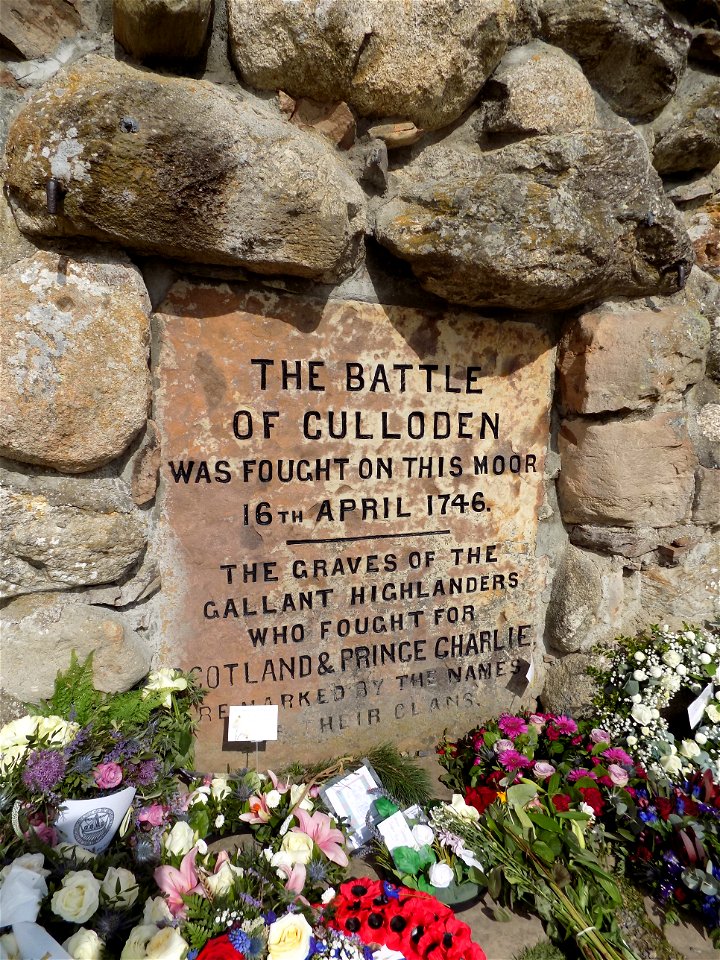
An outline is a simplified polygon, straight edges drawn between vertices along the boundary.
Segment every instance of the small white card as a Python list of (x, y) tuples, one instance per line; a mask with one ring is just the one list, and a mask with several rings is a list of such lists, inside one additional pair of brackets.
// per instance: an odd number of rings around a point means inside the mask
[(418, 845), (414, 838), (411, 830), (402, 811), (397, 811), (385, 820), (377, 824), (377, 828), (382, 836), (389, 851), (401, 846), (406, 846), (416, 850), (418, 849)]
[(688, 714), (690, 726), (694, 729), (701, 721), (706, 708), (710, 701), (713, 695), (713, 684), (711, 681), (703, 690), (695, 700), (688, 706)]
[(338, 818), (345, 821), (349, 830), (347, 841), (351, 850), (356, 850), (369, 840), (372, 835), (372, 824), (380, 818), (372, 813), (372, 807), (382, 786), (376, 773), (366, 761), (357, 770), (330, 780), (320, 791), (321, 797)]
[(278, 739), (278, 705), (249, 705), (247, 706), (230, 706), (228, 713), (229, 717), (227, 737), (227, 741), (244, 742), (251, 742), (274, 741)]

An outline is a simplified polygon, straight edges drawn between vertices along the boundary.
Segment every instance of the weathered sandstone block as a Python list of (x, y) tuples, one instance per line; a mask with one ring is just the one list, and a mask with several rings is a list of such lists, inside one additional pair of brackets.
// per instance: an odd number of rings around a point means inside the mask
[(424, 129), (436, 129), (454, 121), (468, 106), (505, 52), (515, 12), (515, 0), (414, 0), (386, 3), (369, 0), (311, 0), (290, 4), (283, 0), (229, 0), (228, 9), (232, 55), (245, 82), (259, 89), (282, 89), (296, 97), (306, 96), (321, 101), (346, 100), (364, 116), (395, 117), (411, 120)]
[[(10, 132), (6, 152), (11, 203), (20, 228), (33, 234), (91, 236), (142, 251), (204, 263), (241, 265), (262, 273), (283, 273), (331, 281), (353, 268), (360, 254), (365, 221), (363, 193), (327, 144), (270, 114), (252, 98), (244, 99), (211, 83), (157, 75), (92, 55), (76, 63), (43, 88), (20, 113)], [(50, 177), (59, 181), (61, 196), (56, 215), (47, 211), (46, 186)]]
[(544, 38), (566, 50), (580, 62), (586, 75), (618, 113), (631, 117), (642, 117), (657, 111), (670, 100), (686, 65), (690, 34), (676, 25), (658, 0), (544, 0), (541, 13)]
[(646, 408), (659, 399), (677, 398), (687, 386), (702, 379), (705, 363), (705, 351), (709, 340), (710, 324), (700, 312), (700, 304), (684, 293), (670, 298), (605, 304), (578, 317), (567, 328), (560, 346), (558, 368), (561, 403), (565, 410), (587, 414)]
[(692, 515), (694, 523), (713, 525), (720, 524), (720, 468), (710, 468), (698, 466), (696, 473), (696, 489)]
[(206, 36), (212, 8), (212, 0), (113, 0), (113, 27), (115, 38), (128, 52), (138, 59), (192, 59), (200, 53)]
[(3, 689), (20, 699), (33, 701), (51, 696), (57, 672), (68, 668), (73, 649), (82, 661), (94, 650), (93, 669), (97, 689), (108, 692), (127, 690), (145, 675), (150, 665), (150, 657), (142, 642), (119, 613), (85, 604), (67, 604), (51, 593), (37, 596), (18, 598), (7, 605), (0, 614), (3, 642), (2, 672), (1, 683)]
[(558, 483), (558, 492), (563, 520), (567, 523), (598, 523), (624, 527), (651, 526), (668, 526), (688, 518), (694, 493), (694, 470), (697, 462), (683, 423), (665, 411), (645, 420), (623, 420), (599, 423), (581, 419), (564, 420), (560, 429), (559, 444), (562, 465)]
[(143, 516), (134, 506), (122, 481), (80, 478), (30, 477), (4, 471), (0, 477), (0, 552), (4, 559), (0, 581), (0, 598), (23, 594), (113, 582), (128, 573), (141, 555), (146, 543), (146, 530)]
[(0, 321), (0, 455), (69, 472), (83, 472), (118, 457), (145, 423), (149, 402), (150, 382), (148, 366), (149, 315), (150, 303), (139, 272), (124, 254), (92, 253), (65, 255), (37, 250), (33, 257), (18, 262), (3, 275), (4, 303)]
[(391, 174), (389, 190), (376, 213), (376, 234), (381, 243), (410, 263), (422, 286), (454, 302), (528, 309), (566, 308), (591, 299), (673, 293), (683, 284), (693, 254), (679, 214), (663, 193), (661, 181), (651, 166), (644, 142), (631, 129), (581, 131), (562, 135), (532, 137), (489, 152), (458, 142), (445, 142), (427, 148), (411, 163)]
[(485, 101), (483, 129), (495, 132), (518, 132), (559, 133), (598, 126), (594, 94), (578, 63), (558, 48), (537, 40), (507, 52), (482, 94)]
[(676, 95), (649, 127), (654, 137), (653, 162), (657, 170), (663, 174), (679, 173), (696, 170), (710, 170), (720, 161), (720, 77), (704, 71), (689, 69), (679, 82)]
[(682, 626), (683, 622), (701, 622), (720, 617), (720, 538), (711, 532), (706, 539), (689, 550), (677, 565), (654, 567), (641, 572), (641, 587), (642, 605), (645, 623), (667, 623), (676, 628)]

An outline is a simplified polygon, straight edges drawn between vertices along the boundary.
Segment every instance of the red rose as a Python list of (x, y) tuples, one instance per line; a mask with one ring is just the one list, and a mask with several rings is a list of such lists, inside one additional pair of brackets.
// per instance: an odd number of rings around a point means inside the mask
[(592, 808), (596, 816), (600, 815), (602, 813), (604, 806), (604, 802), (600, 791), (594, 787), (580, 787), (580, 793), (582, 794), (584, 802)]
[(563, 794), (557, 794), (551, 797), (552, 802), (558, 812), (565, 812), (569, 810), (570, 804), (570, 796)]
[(555, 727), (549, 726), (546, 730), (546, 734), (549, 740), (554, 741), (559, 740), (560, 734)]
[(497, 791), (488, 787), (481, 786), (477, 787), (468, 788), (465, 795), (465, 802), (469, 805), (473, 807), (481, 814), (494, 802), (498, 795)]
[(244, 959), (244, 955), (238, 952), (232, 944), (227, 934), (223, 934), (208, 941), (198, 955), (197, 960), (237, 960)]
[(667, 821), (669, 816), (674, 811), (674, 803), (670, 798), (658, 797), (655, 801), (655, 805), (659, 815), (663, 820)]

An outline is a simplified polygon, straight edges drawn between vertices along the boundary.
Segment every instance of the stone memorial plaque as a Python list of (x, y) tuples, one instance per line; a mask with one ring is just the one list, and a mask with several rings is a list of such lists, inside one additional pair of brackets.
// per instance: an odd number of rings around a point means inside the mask
[(447, 728), (461, 733), (482, 716), (519, 705), (531, 693), (528, 678), (538, 631), (536, 601), (544, 586), (544, 566), (535, 557), (537, 518), (542, 499), (554, 350), (547, 332), (532, 324), (486, 320), (454, 309), (429, 311), (342, 301), (326, 302), (240, 287), (175, 284), (158, 317), (160, 348), (157, 414), (162, 440), (161, 530), (164, 661), (195, 669), (210, 692), (202, 710), (198, 750), (199, 767), (220, 769), (243, 762), (225, 736), (230, 705), (278, 704), (279, 740), (268, 744), (264, 763), (321, 758), (389, 739), (402, 748), (427, 749)]

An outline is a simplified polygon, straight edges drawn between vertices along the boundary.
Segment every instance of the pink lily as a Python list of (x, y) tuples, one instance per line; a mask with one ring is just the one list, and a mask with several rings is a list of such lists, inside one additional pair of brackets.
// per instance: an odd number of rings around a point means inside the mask
[(262, 824), (267, 823), (270, 819), (272, 814), (268, 806), (264, 795), (257, 796), (253, 795), (249, 797), (250, 812), (239, 815), (240, 820), (253, 824)]
[(166, 895), (169, 909), (173, 916), (182, 918), (185, 913), (185, 904), (182, 897), (188, 894), (197, 893), (204, 896), (204, 890), (200, 884), (195, 862), (198, 852), (197, 847), (193, 847), (184, 857), (179, 869), (167, 865), (156, 868), (154, 872), (154, 878), (161, 891)]
[(278, 870), (284, 874), (287, 878), (285, 889), (293, 893), (300, 894), (304, 888), (306, 877), (306, 868), (304, 864), (298, 863), (290, 865), (280, 864)]
[(282, 794), (286, 793), (290, 785), (286, 782), (279, 780), (272, 770), (268, 770), (267, 774), (273, 784), (273, 788)]
[(344, 837), (341, 831), (331, 827), (330, 816), (318, 810), (311, 816), (305, 811), (299, 808), (293, 812), (301, 826), (292, 828), (293, 832), (299, 832), (307, 834), (326, 856), (330, 860), (343, 867), (348, 865), (348, 858), (343, 848)]

